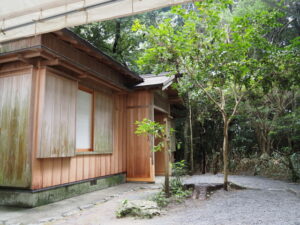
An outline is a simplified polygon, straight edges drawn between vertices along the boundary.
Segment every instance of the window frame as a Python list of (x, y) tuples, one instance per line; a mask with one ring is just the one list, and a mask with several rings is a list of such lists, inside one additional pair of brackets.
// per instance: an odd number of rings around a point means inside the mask
[[(91, 148), (85, 149), (81, 149), (76, 147), (76, 153), (90, 153), (94, 152), (94, 132), (95, 114), (95, 91), (92, 89), (85, 86), (79, 85), (77, 91), (81, 91), (86, 92), (92, 95), (92, 101), (91, 118), (91, 139), (90, 137), (91, 144)], [(76, 130), (76, 140), (77, 138), (77, 109), (76, 112), (76, 126), (75, 124)], [(76, 103), (77, 104), (78, 104), (77, 100)]]

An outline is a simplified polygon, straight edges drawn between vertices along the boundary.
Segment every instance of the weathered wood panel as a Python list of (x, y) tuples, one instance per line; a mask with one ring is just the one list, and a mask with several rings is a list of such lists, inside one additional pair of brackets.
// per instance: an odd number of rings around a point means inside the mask
[(0, 77), (0, 186), (29, 187), (31, 182), (31, 166), (30, 162), (31, 154), (30, 156), (31, 142), (31, 132), (30, 123), (31, 119), (32, 77), (32, 70), (23, 71), (16, 74), (12, 74), (13, 76)]
[(80, 181), (86, 179), (126, 172), (126, 125), (126, 95), (116, 95), (114, 98), (114, 115), (115, 121), (113, 125), (119, 129), (114, 128), (114, 139), (118, 139), (118, 143), (114, 141), (112, 154), (79, 155), (73, 157), (63, 158), (56, 158), (38, 159), (34, 153), (33, 162), (33, 178), (32, 189), (37, 189), (73, 182)]
[(127, 181), (141, 181), (150, 182), (154, 181), (154, 176), (153, 153), (151, 150), (153, 139), (146, 136), (139, 136), (135, 134), (136, 126), (135, 121), (139, 120), (139, 121), (145, 118), (153, 119), (153, 105), (152, 92), (148, 91), (137, 91), (128, 95), (127, 104)]
[(77, 82), (65, 78), (57, 75), (49, 71), (46, 72), (44, 99), (41, 129), (39, 138), (40, 142), (37, 157), (42, 158), (67, 157), (74, 156), (75, 152), (75, 129), (76, 107)]
[(94, 122), (94, 151), (98, 153), (104, 154), (108, 154), (113, 152), (113, 128), (114, 106), (114, 101), (113, 96), (99, 92), (95, 92), (95, 99)]
[(36, 36), (15, 40), (3, 43), (0, 48), (0, 53), (5, 53), (14, 51), (22, 49), (25, 49), (36, 46), (40, 46), (41, 44), (41, 35), (36, 35)]

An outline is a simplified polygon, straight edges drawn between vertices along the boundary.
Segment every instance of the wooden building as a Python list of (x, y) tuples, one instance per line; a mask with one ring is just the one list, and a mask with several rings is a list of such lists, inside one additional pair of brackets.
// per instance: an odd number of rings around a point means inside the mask
[(0, 54), (0, 205), (13, 205), (31, 207), (52, 202), (127, 181), (155, 182), (155, 174), (163, 174), (163, 155), (158, 153), (154, 154), (151, 150), (154, 140), (148, 137), (135, 135), (135, 121), (147, 118), (162, 122), (164, 118), (172, 119), (171, 106), (179, 103), (177, 92), (172, 89), (170, 84), (174, 81), (174, 77), (146, 75), (141, 77), (127, 69), (69, 30), (65, 29), (60, 31), (12, 41), (1, 43)]

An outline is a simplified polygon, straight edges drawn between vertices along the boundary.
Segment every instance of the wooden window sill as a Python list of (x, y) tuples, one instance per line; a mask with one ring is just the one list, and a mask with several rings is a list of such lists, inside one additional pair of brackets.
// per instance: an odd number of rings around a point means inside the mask
[(114, 153), (101, 153), (93, 151), (85, 151), (87, 152), (81, 151), (83, 152), (76, 152), (76, 155), (111, 155)]

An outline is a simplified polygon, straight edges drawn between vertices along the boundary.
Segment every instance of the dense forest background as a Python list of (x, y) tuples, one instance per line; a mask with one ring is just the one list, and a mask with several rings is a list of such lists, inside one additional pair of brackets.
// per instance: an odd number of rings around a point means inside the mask
[[(179, 112), (182, 116), (176, 120), (177, 149), (174, 154), (177, 161), (184, 159), (193, 173), (223, 172), (224, 148), (228, 148), (228, 170), (232, 173), (260, 175), (283, 179), (300, 180), (300, 9), (300, 2), (296, 0), (277, 1), (273, 0), (260, 0), (212, 1), (206, 0), (201, 3), (189, 4), (183, 6), (163, 9), (135, 16), (80, 26), (72, 28), (76, 33), (130, 69), (140, 74), (149, 73), (170, 72), (170, 74), (180, 74), (176, 87), (182, 95), (186, 110)], [(227, 142), (223, 136), (228, 136)]]

